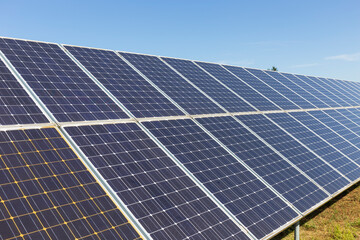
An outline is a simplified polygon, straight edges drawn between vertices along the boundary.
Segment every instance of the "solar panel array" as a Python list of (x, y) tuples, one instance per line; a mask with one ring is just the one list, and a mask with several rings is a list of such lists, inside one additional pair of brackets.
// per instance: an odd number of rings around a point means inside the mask
[(253, 69), (187, 60), (7, 38), (0, 38), (0, 239), (226, 239), (263, 239), (272, 237), (360, 180), (360, 84), (355, 82)]

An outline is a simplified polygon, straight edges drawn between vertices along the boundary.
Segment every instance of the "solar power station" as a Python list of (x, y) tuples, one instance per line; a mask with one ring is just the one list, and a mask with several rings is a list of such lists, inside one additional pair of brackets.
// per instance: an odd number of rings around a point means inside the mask
[(172, 58), (0, 37), (0, 239), (118, 239), (127, 240), (134, 239), (243, 240), (271, 238), (289, 226), (297, 224), (302, 218), (359, 181), (360, 177), (360, 83)]

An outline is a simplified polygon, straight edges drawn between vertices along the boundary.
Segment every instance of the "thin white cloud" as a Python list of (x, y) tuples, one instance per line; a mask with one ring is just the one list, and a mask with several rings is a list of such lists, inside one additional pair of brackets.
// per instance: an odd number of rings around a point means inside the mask
[(326, 57), (325, 60), (334, 60), (351, 61), (356, 61), (360, 60), (360, 52), (356, 52), (358, 53), (348, 54), (344, 54), (333, 56)]
[(311, 63), (307, 64), (302, 64), (292, 65), (291, 68), (305, 68), (312, 67), (320, 65), (319, 63)]

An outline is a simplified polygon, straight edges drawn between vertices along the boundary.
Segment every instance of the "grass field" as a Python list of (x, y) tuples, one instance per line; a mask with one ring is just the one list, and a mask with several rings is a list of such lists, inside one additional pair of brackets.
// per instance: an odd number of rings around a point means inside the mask
[[(305, 219), (301, 221), (300, 232), (300, 240), (325, 240), (329, 239), (340, 240), (360, 240), (360, 183), (358, 183), (345, 192), (329, 202), (322, 207), (306, 217)], [(286, 230), (275, 237), (271, 240), (290, 240), (294, 239), (293, 227)]]

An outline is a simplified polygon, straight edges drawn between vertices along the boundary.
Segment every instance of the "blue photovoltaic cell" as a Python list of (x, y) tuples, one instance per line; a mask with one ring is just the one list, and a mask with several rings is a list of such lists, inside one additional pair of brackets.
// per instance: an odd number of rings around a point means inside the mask
[(273, 102), (278, 106), (283, 109), (297, 109), (300, 108), (273, 89), (268, 86), (249, 72), (244, 68), (231, 66), (223, 66), (226, 68), (242, 80), (248, 84), (262, 94)]
[(31, 123), (44, 123), (49, 122), (45, 116), (40, 109), (31, 98), (25, 90), (0, 59), (0, 125), (28, 124)]
[(300, 75), (296, 75), (287, 73), (279, 73), (290, 80), (294, 83), (299, 86), (305, 90), (314, 97), (312, 98), (305, 98), (309, 101), (315, 105), (319, 108), (334, 107), (339, 107), (339, 104), (338, 104), (330, 99), (310, 85), (307, 81), (300, 79)]
[[(311, 104), (300, 95), (299, 95), (286, 86), (282, 81), (278, 81), (270, 75), (266, 74), (266, 72), (262, 70), (254, 69), (246, 69), (250, 72), (257, 77), (262, 81), (268, 85), (294, 103), (299, 107), (304, 109), (309, 108), (313, 108), (315, 107)], [(282, 76), (278, 73), (277, 72), (278, 76)]]
[(231, 112), (238, 112), (255, 111), (252, 107), (221, 84), (201, 69), (195, 64), (191, 61), (178, 59), (168, 58), (161, 58), (169, 64), (181, 74), (189, 80), (203, 91), (228, 111)]
[(347, 96), (347, 97), (352, 99), (356, 104), (355, 106), (356, 106), (360, 105), (360, 99), (358, 97), (358, 93), (348, 84), (344, 81), (334, 79), (330, 79), (328, 78), (332, 83), (338, 86), (339, 86), (339, 88), (343, 89), (343, 94)]
[(343, 153), (349, 158), (355, 162), (359, 164), (360, 162), (360, 150), (354, 146), (359, 145), (358, 136), (354, 134), (346, 128), (341, 124), (337, 122), (330, 116), (321, 111), (311, 111), (305, 114), (299, 115), (294, 116), (332, 145)]
[(66, 130), (84, 153), (129, 209), (154, 239), (248, 239), (244, 233), (217, 206), (156, 144), (136, 123), (68, 127)]
[(294, 73), (294, 76), (300, 79), (304, 84), (308, 84), (315, 92), (315, 96), (319, 98), (331, 107), (338, 107), (342, 106), (340, 102), (342, 101), (336, 98), (336, 97), (332, 95), (325, 89), (319, 85), (318, 80), (317, 81), (317, 82), (312, 80), (309, 78), (303, 75), (295, 75)]
[(58, 121), (62, 122), (73, 121), (98, 120), (128, 118), (128, 116), (75, 64), (58, 45), (46, 43), (0, 38), (0, 49), (6, 56), (12, 64), (34, 91)]
[(352, 106), (356, 106), (357, 105), (356, 101), (354, 101), (353, 97), (348, 93), (341, 87), (337, 84), (335, 83), (338, 81), (331, 80), (324, 78), (318, 77), (315, 79), (318, 79), (326, 84), (330, 87), (329, 91), (336, 95), (343, 100), (348, 104)]
[(334, 147), (327, 143), (314, 133), (312, 132), (290, 115), (286, 113), (275, 113), (266, 115), (278, 124), (297, 139), (299, 141), (305, 145), (314, 152), (345, 176), (351, 180), (355, 180), (358, 178), (359, 170), (358, 166), (356, 165), (349, 159), (342, 154), (336, 149)]
[(17, 130), (0, 132), (0, 239), (120, 239), (124, 240), (141, 239), (139, 235), (133, 226), (116, 206), (69, 146), (55, 128), (43, 128), (45, 129)]
[(201, 118), (197, 119), (204, 127), (242, 160), (275, 189), (298, 209), (302, 212), (306, 211), (328, 196), (313, 183), (280, 156), (267, 146), (232, 117), (213, 117), (211, 118)]
[(257, 114), (255, 115), (242, 115), (236, 117), (239, 119), (279, 152), (290, 161), (326, 190), (331, 194), (336, 192), (348, 184), (350, 183), (337, 172), (322, 160), (296, 140), (272, 122), (264, 115)]
[(333, 115), (334, 118), (339, 121), (344, 125), (350, 129), (358, 135), (360, 135), (360, 118), (356, 115), (360, 113), (359, 112), (357, 109), (339, 109), (335, 111), (345, 117), (341, 118), (337, 115)]
[(262, 238), (269, 234), (293, 219), (297, 214), (284, 202), (241, 164), (238, 160), (233, 157), (194, 122), (191, 119), (180, 120), (144, 122), (144, 124), (157, 138), (207, 189), (235, 216), (258, 238)]
[(139, 118), (146, 117), (154, 117), (169, 116), (184, 115), (180, 110), (148, 82), (112, 51), (93, 49), (80, 47), (64, 46), (86, 69), (110, 91), (134, 116)]
[(215, 64), (200, 62), (195, 62), (199, 65), (209, 73), (224, 84), (235, 92), (259, 110), (263, 111), (266, 110), (278, 110), (280, 109), (267, 99), (254, 90), (229, 72), (220, 65), (219, 64)]
[[(293, 81), (278, 72), (274, 71), (263, 71), (266, 73), (271, 76), (277, 80), (296, 93), (304, 99), (305, 99), (306, 103), (300, 104), (299, 102), (298, 105), (303, 107), (304, 108), (312, 108), (316, 107), (320, 108), (329, 107), (329, 106), (321, 101), (313, 95), (307, 91), (299, 85), (298, 85), (296, 81)], [(292, 98), (289, 99), (293, 100)]]
[(190, 114), (200, 114), (223, 113), (224, 111), (208, 98), (200, 92), (178, 74), (175, 72), (157, 57), (152, 56), (119, 52), (124, 57), (143, 74), (172, 99)]
[(308, 79), (312, 82), (312, 86), (313, 86), (319, 90), (321, 92), (331, 99), (336, 102), (341, 106), (349, 106), (350, 104), (344, 101), (338, 94), (339, 93), (334, 93), (332, 89), (325, 83), (319, 80), (318, 78), (310, 76), (301, 76), (304, 78)]

